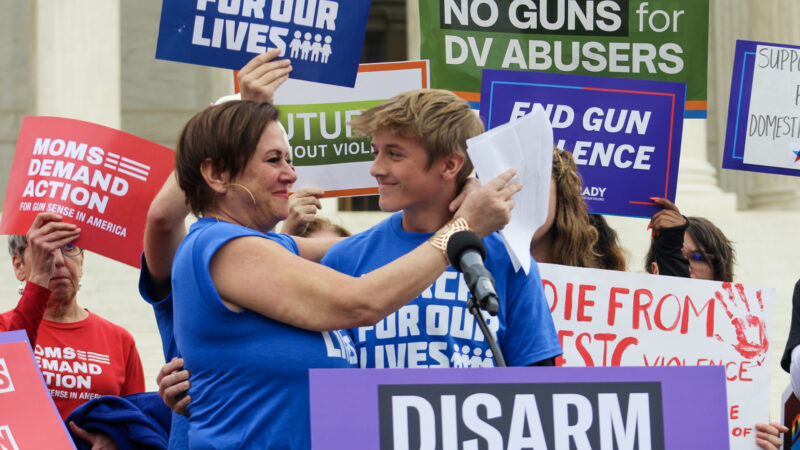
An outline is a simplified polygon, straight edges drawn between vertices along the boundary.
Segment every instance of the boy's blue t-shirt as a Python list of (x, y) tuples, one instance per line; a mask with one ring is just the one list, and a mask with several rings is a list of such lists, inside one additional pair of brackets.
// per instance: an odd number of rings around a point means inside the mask
[[(469, 312), (466, 303), (469, 293), (462, 274), (450, 266), (433, 284), (415, 299), (373, 326), (355, 328), (348, 330), (357, 350), (360, 367), (490, 367), (496, 365), (488, 346), (474, 318)], [(536, 264), (532, 261), (530, 273), (515, 272), (499, 234), (495, 233), (483, 239), (487, 254), (485, 264), (494, 277), (499, 298), (499, 313), (495, 318), (484, 313), (489, 329), (493, 332), (508, 366), (526, 366), (561, 354), (562, 352)], [(349, 275), (360, 276), (378, 268), (406, 254), (430, 238), (431, 233), (413, 233), (402, 230), (402, 213), (396, 213), (386, 220), (364, 232), (348, 238), (332, 247), (322, 260), (323, 264)]]

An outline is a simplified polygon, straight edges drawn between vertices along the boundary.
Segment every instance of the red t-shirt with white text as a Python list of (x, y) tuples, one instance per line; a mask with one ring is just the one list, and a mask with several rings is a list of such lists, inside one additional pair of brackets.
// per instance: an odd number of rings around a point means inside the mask
[(143, 392), (145, 387), (142, 364), (132, 335), (125, 329), (89, 312), (89, 316), (83, 320), (71, 323), (64, 323), (42, 320), (34, 350), (35, 357), (54, 402), (63, 420), (82, 403), (103, 395), (114, 395), (118, 396)]

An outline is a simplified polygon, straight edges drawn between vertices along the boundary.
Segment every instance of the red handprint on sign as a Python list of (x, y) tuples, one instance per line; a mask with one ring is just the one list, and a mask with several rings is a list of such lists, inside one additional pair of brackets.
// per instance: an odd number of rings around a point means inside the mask
[[(763, 362), (769, 348), (769, 344), (766, 331), (766, 325), (763, 319), (764, 309), (761, 290), (756, 291), (756, 296), (758, 303), (758, 312), (752, 309), (742, 284), (733, 285), (726, 281), (722, 286), (727, 298), (723, 299), (723, 293), (719, 291), (715, 292), (715, 297), (723, 306), (727, 315), (735, 329), (737, 341), (733, 346), (735, 350), (745, 358), (753, 360), (760, 366)], [(734, 286), (738, 297), (734, 294)], [(759, 315), (753, 315), (754, 311)]]

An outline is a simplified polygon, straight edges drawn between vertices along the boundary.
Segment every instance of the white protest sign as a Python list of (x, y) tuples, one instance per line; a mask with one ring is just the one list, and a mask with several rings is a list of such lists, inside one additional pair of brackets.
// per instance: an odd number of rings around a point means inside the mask
[(325, 197), (332, 197), (377, 194), (377, 181), (368, 173), (373, 159), (369, 137), (353, 137), (353, 131), (347, 123), (363, 110), (371, 108), (400, 93), (415, 89), (427, 88), (429, 84), (428, 61), (407, 61), (401, 62), (360, 65), (355, 87), (347, 88), (291, 79), (287, 80), (275, 94), (275, 103), (281, 111), (280, 120), (288, 132), (298, 179), (293, 187), (295, 191), (304, 187), (318, 187), (325, 191)]
[(767, 422), (769, 415), (770, 351), (774, 289), (710, 281), (543, 264), (539, 264), (545, 292), (564, 352), (558, 363), (565, 366), (697, 366), (716, 365), (725, 367), (729, 415), (731, 449), (756, 449), (754, 426), (756, 422)]
[(744, 147), (744, 163), (766, 166), (793, 169), (800, 167), (800, 48), (791, 48), (780, 46), (758, 45), (755, 56), (747, 131), (747, 136)]
[(479, 177), (488, 181), (511, 167), (517, 168), (516, 179), (523, 184), (523, 189), (514, 196), (515, 204), (513, 208), (511, 221), (500, 233), (506, 246), (515, 270), (523, 269), (526, 274), (530, 271), (530, 243), (536, 230), (545, 223), (548, 213), (552, 167), (553, 145), (553, 131), (544, 110), (538, 105), (531, 113), (467, 140), (468, 152)]

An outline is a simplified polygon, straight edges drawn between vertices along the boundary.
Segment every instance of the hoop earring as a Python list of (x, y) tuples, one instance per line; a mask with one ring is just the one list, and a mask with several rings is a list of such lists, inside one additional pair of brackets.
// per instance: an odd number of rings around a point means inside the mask
[(243, 189), (248, 193), (251, 198), (255, 208), (257, 205), (257, 203), (252, 192), (246, 187), (243, 185), (236, 183), (230, 183), (227, 185), (231, 186), (235, 186), (239, 187)]
[(18, 286), (18, 291), (19, 295), (22, 295), (24, 291), (25, 287), (26, 284), (21, 282)]

